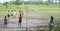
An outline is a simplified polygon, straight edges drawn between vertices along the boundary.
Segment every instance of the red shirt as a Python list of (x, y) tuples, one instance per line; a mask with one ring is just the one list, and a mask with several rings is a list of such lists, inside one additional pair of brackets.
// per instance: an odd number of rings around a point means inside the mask
[(19, 16), (19, 20), (22, 20), (22, 16)]

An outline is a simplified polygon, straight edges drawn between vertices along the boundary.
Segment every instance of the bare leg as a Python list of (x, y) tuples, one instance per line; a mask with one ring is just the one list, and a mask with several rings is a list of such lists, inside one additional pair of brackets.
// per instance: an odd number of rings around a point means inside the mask
[(7, 29), (7, 25), (6, 23), (6, 27)]
[(21, 27), (21, 22), (20, 24), (20, 29)]
[(18, 23), (18, 28), (21, 28), (21, 23)]
[(6, 28), (7, 28), (7, 25), (5, 23), (3, 27)]

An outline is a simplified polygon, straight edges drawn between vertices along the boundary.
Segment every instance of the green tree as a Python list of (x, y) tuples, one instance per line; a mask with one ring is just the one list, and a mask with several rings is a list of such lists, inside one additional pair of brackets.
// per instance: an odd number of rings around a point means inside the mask
[(15, 3), (17, 5), (21, 4), (20, 3), (20, 0), (16, 0)]
[(52, 3), (51, 2), (51, 0), (48, 0), (48, 4)]
[(55, 0), (55, 4), (57, 4), (57, 0)]
[(60, 0), (59, 0), (59, 4), (60, 4)]
[(43, 0), (40, 0), (40, 4), (43, 4)]
[(8, 2), (5, 2), (2, 4), (6, 6), (7, 9), (7, 6)]
[(55, 0), (52, 0), (51, 2), (53, 5), (53, 1)]

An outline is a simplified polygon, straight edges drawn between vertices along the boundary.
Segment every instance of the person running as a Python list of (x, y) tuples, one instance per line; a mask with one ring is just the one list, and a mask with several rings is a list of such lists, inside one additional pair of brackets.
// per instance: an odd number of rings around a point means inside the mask
[(53, 16), (51, 16), (50, 21), (51, 25), (53, 22)]
[(4, 27), (7, 28), (7, 19), (5, 15), (4, 20)]
[(10, 14), (9, 10), (7, 13), (8, 20), (9, 20)]
[(53, 28), (52, 22), (53, 24), (53, 16), (51, 16), (49, 26), (49, 30), (52, 31), (52, 26)]
[(14, 18), (15, 18), (17, 14), (16, 13), (14, 10), (13, 14)]
[(20, 26), (21, 28), (22, 17), (21, 13), (19, 17), (19, 21), (18, 28)]
[(13, 16), (13, 11), (11, 11), (11, 16)]
[(8, 10), (7, 15), (7, 17), (10, 17), (10, 14)]

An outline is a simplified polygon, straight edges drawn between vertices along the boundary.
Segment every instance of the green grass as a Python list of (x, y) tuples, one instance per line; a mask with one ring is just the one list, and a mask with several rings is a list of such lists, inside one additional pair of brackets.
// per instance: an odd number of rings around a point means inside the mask
[(37, 5), (16, 5), (12, 4), (14, 5), (8, 5), (8, 9), (7, 7), (6, 9), (4, 5), (0, 5), (0, 12), (4, 12), (3, 13), (8, 11), (8, 10), (12, 11), (10, 10), (16, 10), (17, 12), (21, 9), (24, 11), (27, 9), (35, 11), (37, 11), (35, 12), (43, 15), (43, 18), (49, 18), (50, 16), (54, 16), (56, 18), (60, 18), (59, 14), (60, 16), (60, 4), (55, 4), (43, 5), (45, 4)]
[[(20, 9), (29, 9), (38, 10), (42, 11), (41, 10), (45, 11), (43, 10), (60, 10), (60, 6), (58, 5), (16, 5), (12, 4), (14, 5), (8, 5), (8, 8), (7, 9), (15, 10)], [(1, 8), (6, 9), (4, 5), (0, 5), (0, 9), (3, 9)]]

